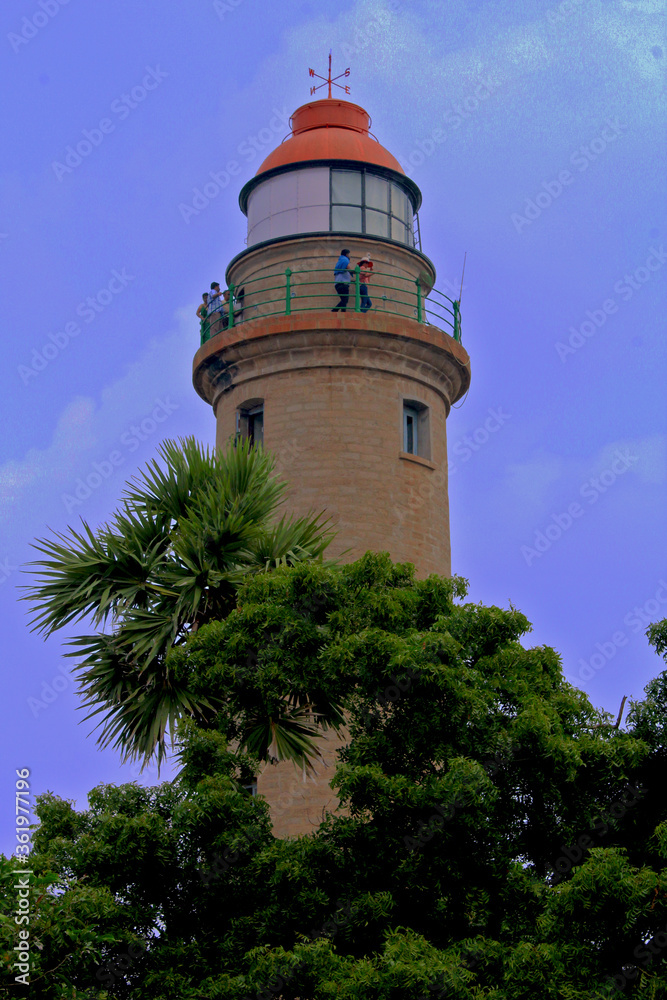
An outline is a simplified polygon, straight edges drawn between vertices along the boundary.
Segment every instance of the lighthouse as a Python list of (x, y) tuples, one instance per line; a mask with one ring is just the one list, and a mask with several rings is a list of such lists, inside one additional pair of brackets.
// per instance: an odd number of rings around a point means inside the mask
[[(372, 133), (370, 116), (362, 107), (334, 95), (301, 105), (290, 118), (291, 132), (242, 187), (238, 202), (247, 219), (247, 245), (229, 263), (226, 273), (229, 304), (202, 323), (202, 342), (193, 360), (194, 389), (214, 408), (217, 447), (240, 435), (271, 450), (289, 489), (289, 510), (297, 515), (325, 511), (337, 533), (326, 554), (352, 561), (368, 550), (389, 552), (393, 560), (413, 562), (418, 576), (451, 574), (447, 465), (446, 421), (452, 405), (466, 393), (470, 380), (470, 360), (461, 342), (459, 303), (437, 292), (435, 266), (422, 250), (419, 225), (422, 192)], [(335, 808), (336, 799), (329, 786), (338, 739), (324, 739), (323, 759), (316, 775), (303, 781), (290, 762), (267, 766), (258, 779), (258, 791), (268, 799), (277, 836), (309, 833), (322, 820), (323, 810)], [(333, 270), (343, 250), (349, 250), (349, 297), (345, 310), (333, 311), (339, 302)], [(336, 94), (329, 70), (328, 95)]]

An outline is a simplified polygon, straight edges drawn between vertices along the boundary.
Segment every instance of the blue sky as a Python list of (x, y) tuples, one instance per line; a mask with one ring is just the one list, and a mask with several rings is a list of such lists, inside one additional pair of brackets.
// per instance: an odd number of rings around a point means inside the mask
[[(190, 4), (16, 0), (0, 14), (1, 125), (0, 228), (3, 435), (0, 444), (0, 589), (5, 639), (2, 790), (11, 795), (15, 768), (30, 767), (34, 794), (48, 789), (85, 805), (85, 793), (97, 783), (156, 779), (98, 749), (80, 710), (59, 635), (46, 641), (27, 630), (26, 606), (16, 602), (32, 538), (84, 519), (96, 526), (112, 513), (127, 478), (152, 457), (161, 438), (193, 434), (209, 444), (214, 441), (214, 415), (191, 388), (191, 360), (199, 342), (195, 310), (202, 292), (244, 246), (245, 220), (236, 203), (240, 188), (288, 131), (282, 122), (309, 97), (308, 66), (324, 74), (330, 46), (336, 73), (350, 66), (351, 99), (369, 110), (373, 131), (422, 189), (421, 246), (437, 267), (437, 287), (451, 295), (459, 286), (464, 251), (467, 258), (462, 304), (463, 342), (471, 357), (472, 389), (448, 419), (453, 570), (469, 579), (471, 600), (519, 607), (535, 625), (528, 641), (559, 650), (566, 675), (602, 707), (616, 714), (623, 694), (637, 697), (662, 664), (643, 636), (647, 622), (667, 615), (667, 561), (665, 557), (665, 194), (665, 0), (579, 0), (509, 4), (488, 0), (358, 0), (343, 6), (284, 0), (191, 0)], [(13, 822), (5, 811), (0, 849), (13, 850)], [(209, 204), (189, 213), (196, 191), (211, 181)], [(96, 471), (101, 483), (87, 495), (76, 485)]]

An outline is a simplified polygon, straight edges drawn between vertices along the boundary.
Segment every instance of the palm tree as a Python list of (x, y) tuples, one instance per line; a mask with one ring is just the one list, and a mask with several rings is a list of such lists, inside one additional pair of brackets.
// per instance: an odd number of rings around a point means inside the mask
[[(98, 744), (117, 748), (124, 758), (164, 759), (168, 732), (172, 742), (180, 717), (210, 722), (216, 707), (201, 695), (195, 695), (168, 668), (167, 653), (203, 625), (226, 616), (234, 608), (236, 590), (246, 575), (321, 557), (333, 535), (322, 515), (274, 520), (288, 488), (273, 474), (274, 461), (269, 454), (243, 440), (218, 453), (205, 450), (192, 438), (163, 442), (158, 451), (165, 466), (154, 460), (126, 486), (121, 505), (110, 522), (94, 532), (84, 520), (79, 532), (71, 528), (48, 539), (37, 539), (33, 546), (46, 557), (29, 564), (37, 568), (35, 585), (25, 588), (34, 613), (32, 629), (48, 635), (72, 622), (91, 617), (94, 625), (112, 628), (68, 640), (75, 650), (66, 655), (84, 657), (77, 670), (88, 719), (102, 714)], [(280, 758), (307, 764), (318, 754), (313, 739), (318, 733), (309, 704), (286, 704), (281, 718), (256, 716), (243, 744), (264, 760), (278, 748)]]

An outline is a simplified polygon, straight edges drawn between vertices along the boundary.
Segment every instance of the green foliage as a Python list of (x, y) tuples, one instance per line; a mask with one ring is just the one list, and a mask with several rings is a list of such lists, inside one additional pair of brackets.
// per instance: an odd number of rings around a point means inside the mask
[[(164, 442), (158, 451), (163, 462), (151, 461), (140, 477), (127, 485), (122, 504), (109, 523), (95, 533), (86, 525), (35, 543), (44, 558), (35, 562), (37, 583), (26, 590), (34, 611), (33, 627), (47, 635), (72, 622), (90, 617), (95, 625), (112, 629), (74, 638), (70, 655), (83, 659), (77, 671), (89, 719), (101, 716), (99, 744), (115, 746), (125, 757), (164, 757), (167, 733), (173, 734), (182, 716), (204, 720), (215, 710), (207, 697), (195, 694), (170, 668), (167, 653), (204, 624), (226, 616), (234, 606), (236, 589), (249, 574), (320, 557), (332, 537), (321, 517), (274, 519), (287, 488), (273, 474), (274, 463), (268, 454), (244, 440), (222, 452), (208, 452), (192, 439)], [(278, 755), (298, 757), (313, 752), (311, 729), (300, 713), (287, 714), (283, 728), (257, 730), (251, 743), (257, 749), (266, 738)]]
[[(462, 580), (415, 580), (410, 566), (393, 566), (386, 556), (369, 555), (349, 566), (296, 565), (245, 579), (231, 614), (203, 626), (167, 658), (177, 680), (216, 708), (201, 724), (189, 719), (180, 729), (180, 781), (153, 789), (101, 787), (90, 793), (88, 810), (79, 813), (53, 795), (41, 796), (31, 866), (46, 883), (36, 912), (40, 949), (32, 995), (52, 1000), (73, 996), (143, 1000), (245, 1000), (249, 997), (312, 1000), (482, 1000), (584, 1000), (619, 996), (667, 998), (667, 806), (664, 781), (664, 680), (648, 685), (646, 701), (633, 705), (627, 730), (617, 730), (561, 677), (559, 657), (549, 648), (526, 649), (520, 641), (531, 626), (518, 611), (454, 603), (466, 593)], [(308, 837), (274, 840), (265, 803), (242, 789), (257, 770), (269, 736), (252, 743), (253, 725), (268, 725), (286, 706), (329, 725), (344, 714), (351, 737), (333, 779), (343, 807)], [(11, 949), (12, 925), (0, 920), (5, 952)]]
[(653, 624), (648, 628), (646, 633), (651, 645), (653, 645), (657, 653), (667, 660), (667, 618)]

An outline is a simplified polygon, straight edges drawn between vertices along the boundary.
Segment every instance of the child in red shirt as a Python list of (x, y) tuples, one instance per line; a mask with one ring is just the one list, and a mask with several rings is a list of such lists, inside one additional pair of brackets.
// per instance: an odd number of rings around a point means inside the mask
[(368, 254), (359, 260), (358, 265), (360, 268), (360, 304), (361, 312), (367, 312), (373, 305), (368, 293), (368, 284), (373, 274), (373, 262)]

